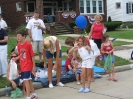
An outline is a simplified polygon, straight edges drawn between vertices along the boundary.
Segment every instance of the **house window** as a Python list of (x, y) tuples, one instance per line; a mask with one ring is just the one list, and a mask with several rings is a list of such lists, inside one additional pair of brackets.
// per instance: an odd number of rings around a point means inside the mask
[(90, 6), (90, 0), (87, 0), (86, 3), (86, 9), (87, 13), (90, 13), (90, 9), (91, 11)]
[(62, 11), (67, 11), (65, 10), (70, 11), (72, 10), (72, 1), (70, 0), (66, 0), (62, 1)]
[(104, 10), (103, 3), (104, 0), (81, 0), (79, 1), (80, 13), (83, 14), (97, 14), (95, 13), (99, 14), (103, 14)]
[(121, 4), (122, 3), (118, 2), (116, 4), (116, 9), (120, 9), (121, 8)]
[(84, 1), (82, 0), (80, 0), (80, 13), (84, 13)]
[(17, 2), (16, 5), (16, 10), (18, 11), (22, 11), (21, 4), (21, 2)]
[(126, 4), (127, 14), (133, 14), (133, 2), (130, 2)]
[(26, 1), (26, 6), (27, 12), (34, 12), (35, 10), (35, 2), (33, 1), (28, 1), (27, 3)]

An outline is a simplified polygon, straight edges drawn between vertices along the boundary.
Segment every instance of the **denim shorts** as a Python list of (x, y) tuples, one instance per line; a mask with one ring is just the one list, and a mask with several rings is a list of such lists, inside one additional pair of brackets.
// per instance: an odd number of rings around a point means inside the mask
[(75, 77), (77, 74), (81, 74), (83, 72), (80, 70), (76, 70), (75, 73)]
[[(17, 85), (19, 85), (20, 81), (20, 78), (15, 78), (17, 79), (13, 80), (16, 84)], [(10, 83), (11, 88), (12, 87), (12, 83)]]
[(23, 81), (26, 80), (32, 80), (31, 75), (32, 75), (31, 71), (25, 71), (27, 72), (22, 72), (21, 74), (21, 78)]
[[(114, 55), (111, 55), (112, 59), (112, 63), (115, 63), (116, 61)], [(104, 63), (107, 57), (107, 55), (104, 55), (103, 57)]]
[[(46, 51), (46, 57), (47, 59), (55, 57), (53, 58), (56, 58), (56, 52), (53, 53), (55, 54), (50, 53), (50, 51)], [(62, 56), (62, 51), (60, 50), (59, 58), (63, 57)]]

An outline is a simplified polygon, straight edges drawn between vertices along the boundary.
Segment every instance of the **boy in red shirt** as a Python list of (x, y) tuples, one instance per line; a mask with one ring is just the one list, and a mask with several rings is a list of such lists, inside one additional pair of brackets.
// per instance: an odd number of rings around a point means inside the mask
[(35, 65), (34, 54), (31, 43), (26, 40), (27, 33), (25, 33), (27, 32), (23, 30), (19, 30), (18, 32), (17, 30), (17, 38), (18, 42), (19, 42), (17, 46), (18, 48), (18, 52), (20, 59), (20, 65), (21, 73), (21, 77), (23, 81), (24, 85), (26, 89), (26, 93), (27, 97), (26, 99), (35, 99), (37, 98), (37, 94), (34, 92), (34, 88), (32, 82), (31, 74), (32, 72), (34, 76), (35, 72)]
[(71, 69), (72, 71), (72, 66), (71, 62), (72, 58), (72, 54), (68, 51), (71, 49), (68, 49), (67, 52), (68, 57), (67, 58), (65, 62), (65, 67), (67, 74)]

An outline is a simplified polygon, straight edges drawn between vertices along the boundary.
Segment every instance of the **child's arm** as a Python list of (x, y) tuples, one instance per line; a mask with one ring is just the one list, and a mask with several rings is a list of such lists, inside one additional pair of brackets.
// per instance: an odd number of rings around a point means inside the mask
[(108, 53), (112, 53), (114, 51), (114, 47), (112, 42), (110, 42), (110, 43), (112, 47), (112, 50)]
[(35, 60), (34, 56), (32, 56), (32, 58), (33, 66), (32, 73), (35, 77), (36, 73), (35, 75), (36, 71)]
[(10, 68), (10, 64), (8, 65), (7, 76), (6, 77), (9, 82), (11, 83), (13, 88), (16, 89), (17, 86), (15, 82), (14, 81), (9, 79)]
[(104, 44), (103, 46), (103, 42), (101, 45), (101, 49), (100, 49), (102, 54), (108, 54), (108, 52), (105, 52), (103, 48)]
[(87, 45), (86, 44), (85, 48), (90, 51), (92, 51), (91, 47)]

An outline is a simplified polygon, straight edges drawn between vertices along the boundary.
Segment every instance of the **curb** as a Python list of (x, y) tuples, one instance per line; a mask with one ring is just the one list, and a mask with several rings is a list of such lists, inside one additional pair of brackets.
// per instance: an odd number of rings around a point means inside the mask
[[(115, 67), (115, 72), (120, 72), (128, 70), (132, 70), (131, 69), (130, 65), (132, 64), (127, 64), (129, 65), (119, 66)], [(34, 82), (33, 85), (35, 90), (38, 89), (43, 88), (42, 83), (40, 82)], [(5, 94), (5, 88), (1, 88), (0, 91), (0, 96), (4, 96)], [(10, 87), (8, 87), (9, 92), (12, 91), (12, 88)], [(103, 73), (106, 74), (108, 73)]]

